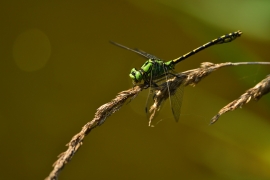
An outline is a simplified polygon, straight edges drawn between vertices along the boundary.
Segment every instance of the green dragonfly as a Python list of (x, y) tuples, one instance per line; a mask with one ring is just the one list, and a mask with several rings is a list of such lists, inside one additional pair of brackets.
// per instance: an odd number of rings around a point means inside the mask
[[(134, 85), (139, 83), (143, 80), (146, 88), (150, 87), (151, 91), (153, 95), (154, 90), (158, 87), (160, 82), (168, 79), (168, 76), (174, 76), (173, 70), (176, 64), (201, 51), (213, 45), (227, 43), (232, 41), (238, 37), (240, 37), (242, 33), (239, 29), (238, 31), (227, 34), (213, 40), (193, 50), (178, 58), (171, 60), (165, 62), (165, 61), (155, 56), (140, 50), (136, 49), (132, 49), (118, 43), (110, 41), (111, 43), (122, 48), (132, 51), (148, 59), (142, 66), (139, 70), (132, 68), (129, 75), (132, 80)], [(182, 101), (183, 93), (184, 86), (180, 86), (176, 93), (171, 97), (169, 97), (172, 111), (175, 119), (177, 121), (179, 120)], [(151, 93), (150, 92), (147, 99), (146, 112), (148, 113), (149, 107), (148, 109), (148, 104), (149, 97)], [(169, 87), (167, 87), (167, 88), (169, 92)]]

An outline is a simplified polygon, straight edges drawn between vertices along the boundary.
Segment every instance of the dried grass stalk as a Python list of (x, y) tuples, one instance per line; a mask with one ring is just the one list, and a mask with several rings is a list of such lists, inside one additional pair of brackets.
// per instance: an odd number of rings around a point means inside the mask
[[(82, 144), (85, 137), (91, 130), (105, 122), (106, 118), (111, 115), (122, 107), (128, 99), (132, 99), (136, 97), (139, 93), (139, 92), (148, 87), (147, 85), (138, 85), (128, 90), (120, 92), (112, 101), (105, 104), (98, 108), (93, 120), (84, 125), (79, 133), (72, 137), (71, 141), (67, 144), (68, 148), (65, 152), (61, 153), (58, 157), (58, 159), (53, 165), (53, 169), (49, 175), (45, 180), (57, 180), (60, 172), (64, 167), (68, 163), (79, 148)], [(153, 119), (156, 111), (158, 111), (161, 105), (169, 96), (174, 94), (179, 86), (180, 86), (184, 83), (185, 86), (189, 85), (194, 86), (201, 81), (204, 77), (208, 76), (212, 72), (222, 67), (239, 65), (256, 64), (270, 64), (269, 62), (233, 63), (228, 62), (228, 63), (215, 64), (207, 62), (202, 64), (200, 68), (187, 71), (178, 74), (174, 77), (168, 80), (160, 86), (160, 88), (155, 91), (154, 101), (154, 105), (150, 108), (152, 113), (149, 121), (151, 125), (151, 118)], [(256, 97), (258, 98), (269, 91), (269, 81), (267, 81), (267, 84), (264, 90), (258, 91)], [(167, 85), (169, 85), (169, 92), (167, 86)], [(268, 87), (267, 91), (266, 87)]]
[(57, 180), (60, 172), (64, 167), (71, 159), (73, 156), (77, 151), (82, 144), (85, 137), (91, 130), (100, 125), (106, 120), (106, 118), (121, 108), (125, 103), (128, 99), (132, 99), (136, 97), (137, 96), (139, 92), (143, 90), (143, 85), (139, 85), (132, 88), (128, 90), (120, 92), (112, 101), (105, 104), (98, 108), (96, 113), (94, 119), (83, 126), (81, 131), (79, 133), (72, 137), (71, 141), (67, 144), (68, 148), (65, 152), (61, 153), (58, 157), (58, 159), (53, 165), (53, 169), (49, 175), (46, 179), (47, 180)]
[(224, 107), (219, 111), (217, 115), (216, 115), (212, 118), (210, 123), (212, 124), (216, 122), (222, 114), (227, 113), (225, 112), (236, 110), (234, 109), (240, 108), (245, 104), (247, 104), (251, 99), (258, 100), (264, 95), (270, 92), (270, 75), (268, 75), (268, 76), (252, 88), (251, 88), (248, 90), (237, 99), (233, 101)]
[(169, 96), (174, 94), (179, 87), (180, 86), (184, 83), (185, 86), (191, 85), (193, 87), (201, 81), (201, 80), (220, 68), (230, 66), (246, 65), (261, 64), (270, 64), (270, 62), (245, 62), (233, 63), (229, 62), (217, 64), (214, 64), (210, 62), (205, 62), (203, 63), (202, 63), (200, 68), (190, 70), (176, 74), (175, 77), (168, 79), (167, 81), (160, 85), (160, 87), (155, 90), (154, 94), (154, 104), (151, 106), (150, 111), (151, 115), (149, 119), (149, 126), (151, 126), (152, 121), (157, 111), (159, 111), (161, 104), (163, 104), (169, 97)]

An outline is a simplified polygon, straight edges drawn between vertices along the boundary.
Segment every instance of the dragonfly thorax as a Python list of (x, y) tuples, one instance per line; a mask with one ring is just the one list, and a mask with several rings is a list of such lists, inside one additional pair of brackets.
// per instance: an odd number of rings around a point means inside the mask
[(135, 68), (132, 69), (129, 75), (135, 84), (141, 82), (139, 81), (143, 80), (146, 82), (150, 82), (158, 77), (159, 77), (165, 74), (165, 72), (167, 72), (173, 69), (174, 67), (174, 65), (169, 61), (164, 63), (162, 60), (154, 59), (148, 59), (143, 65), (140, 70), (138, 70)]

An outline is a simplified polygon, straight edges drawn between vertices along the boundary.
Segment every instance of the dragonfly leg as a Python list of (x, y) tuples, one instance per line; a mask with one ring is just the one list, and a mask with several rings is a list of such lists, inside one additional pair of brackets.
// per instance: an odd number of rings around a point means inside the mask
[(149, 82), (145, 81), (144, 82), (144, 89), (146, 89), (150, 87), (150, 86)]

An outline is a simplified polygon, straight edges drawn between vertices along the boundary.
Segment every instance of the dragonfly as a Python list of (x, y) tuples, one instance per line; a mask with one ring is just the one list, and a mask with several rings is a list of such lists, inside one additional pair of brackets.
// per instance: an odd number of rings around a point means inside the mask
[[(199, 52), (211, 46), (219, 44), (228, 43), (232, 41), (241, 36), (242, 32), (239, 30), (234, 32), (224, 35), (212, 40), (185, 54), (173, 60), (165, 61), (153, 55), (138, 49), (133, 49), (112, 41), (109, 41), (113, 44), (117, 46), (136, 53), (146, 58), (147, 60), (141, 67), (140, 69), (132, 68), (129, 77), (131, 78), (134, 85), (144, 82), (146, 88), (150, 87), (150, 91), (149, 91), (145, 110), (147, 114), (149, 111), (148, 105), (149, 103), (149, 97), (151, 93), (155, 97), (154, 90), (158, 88), (160, 83), (166, 81), (169, 77), (176, 76), (173, 72), (175, 65), (182, 61)], [(181, 108), (183, 97), (183, 92), (184, 86), (181, 85), (177, 91), (171, 96), (169, 96), (171, 108), (175, 121), (178, 122), (180, 116)], [(169, 91), (169, 85), (168, 88), (168, 93)]]

